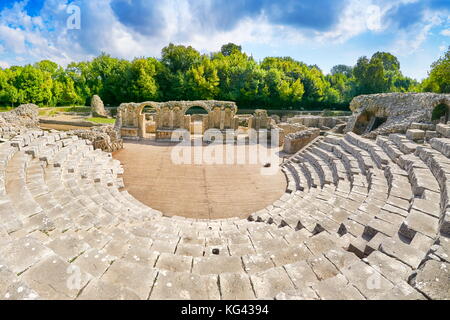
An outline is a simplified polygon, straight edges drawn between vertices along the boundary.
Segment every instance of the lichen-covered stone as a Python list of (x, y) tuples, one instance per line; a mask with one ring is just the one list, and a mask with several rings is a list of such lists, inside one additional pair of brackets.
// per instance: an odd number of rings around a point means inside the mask
[(74, 135), (80, 138), (85, 139), (91, 141), (95, 149), (100, 149), (106, 152), (114, 152), (123, 148), (123, 142), (119, 134), (112, 125), (106, 125), (100, 126), (93, 127), (89, 129), (82, 129), (72, 130), (67, 132), (68, 135)]
[(33, 104), (23, 104), (12, 110), (7, 112), (0, 113), (0, 127), (2, 132), (11, 132), (11, 138), (16, 134), (18, 134), (26, 128), (33, 128), (37, 127), (39, 123), (38, 114), (38, 106)]
[(103, 101), (101, 99), (98, 95), (94, 95), (91, 100), (91, 111), (93, 116), (98, 117), (108, 117), (108, 115), (104, 107)]
[(309, 128), (311, 129), (301, 131), (294, 133), (286, 135), (285, 138), (283, 151), (290, 154), (295, 153), (303, 148), (312, 141), (320, 135), (320, 129), (316, 128)]
[[(369, 138), (374, 138), (378, 135), (382, 134), (397, 133), (405, 133), (412, 123), (431, 122), (433, 109), (440, 104), (446, 104), (450, 107), (450, 94), (420, 93), (387, 93), (385, 94), (362, 95), (354, 98), (350, 104), (350, 108), (353, 112), (353, 116), (351, 117), (345, 130), (347, 132), (355, 132), (359, 130), (363, 127), (361, 134)], [(384, 120), (382, 124), (370, 132), (365, 132), (366, 128), (371, 125), (370, 121), (376, 118)]]

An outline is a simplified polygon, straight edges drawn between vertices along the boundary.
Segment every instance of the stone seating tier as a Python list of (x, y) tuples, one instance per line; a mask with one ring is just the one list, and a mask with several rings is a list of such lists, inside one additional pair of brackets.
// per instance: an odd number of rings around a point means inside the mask
[[(376, 142), (351, 134), (322, 137), (281, 164), (288, 182), (285, 195), (271, 205), (253, 214), (246, 220), (237, 219), (207, 220), (167, 216), (142, 204), (125, 191), (122, 178), (123, 168), (110, 154), (95, 149), (88, 141), (56, 132), (35, 131), (23, 132), (0, 145), (0, 299), (448, 299), (450, 266), (448, 184), (450, 161), (446, 152), (448, 142), (443, 138), (430, 139), (430, 144), (416, 144), (403, 135), (380, 136)], [(80, 280), (77, 286), (67, 286), (68, 278), (76, 271)], [(380, 286), (374, 287), (367, 284), (376, 276)]]

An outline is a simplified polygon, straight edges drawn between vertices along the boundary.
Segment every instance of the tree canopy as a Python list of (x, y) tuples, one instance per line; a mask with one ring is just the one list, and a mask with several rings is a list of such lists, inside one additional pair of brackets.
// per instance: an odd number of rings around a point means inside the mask
[(431, 71), (429, 73), (429, 78), (425, 79), (422, 85), (423, 90), (428, 92), (445, 93), (450, 93), (450, 47), (442, 58), (433, 63)]
[(346, 108), (353, 97), (360, 94), (415, 91), (450, 92), (450, 51), (443, 57), (434, 63), (427, 79), (421, 85), (413, 79), (403, 76), (398, 59), (392, 54), (385, 52), (377, 52), (370, 58), (360, 57), (354, 66), (338, 65), (332, 68), (330, 74), (325, 74), (317, 65), (309, 65), (289, 57), (268, 57), (259, 62), (242, 51), (242, 47), (233, 43), (222, 45), (221, 51), (208, 54), (202, 54), (191, 46), (186, 46), (170, 44), (162, 49), (161, 58), (139, 57), (131, 61), (116, 58), (104, 53), (90, 61), (73, 62), (64, 68), (49, 60), (43, 60), (32, 65), (18, 66), (0, 70), (0, 105), (16, 106), (21, 103), (33, 103), (44, 106), (89, 104), (92, 95), (99, 94), (106, 104), (114, 106), (124, 102), (152, 100), (157, 101), (207, 99), (232, 100), (242, 107), (254, 108), (291, 109)]

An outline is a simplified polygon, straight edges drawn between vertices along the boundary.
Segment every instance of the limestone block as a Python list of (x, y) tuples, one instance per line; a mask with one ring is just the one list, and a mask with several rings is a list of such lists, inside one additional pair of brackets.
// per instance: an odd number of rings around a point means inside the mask
[(155, 267), (158, 269), (165, 270), (173, 272), (190, 272), (192, 263), (192, 257), (177, 255), (166, 253), (162, 253), (159, 257)]
[(192, 272), (202, 275), (223, 273), (226, 272), (243, 272), (242, 265), (240, 258), (236, 257), (222, 256), (211, 256), (207, 257), (200, 257), (194, 258)]
[(39, 295), (33, 290), (29, 288), (27, 284), (22, 281), (10, 270), (4, 265), (0, 265), (0, 296), (1, 300), (34, 300), (39, 298)]
[(96, 279), (92, 280), (89, 283), (77, 299), (80, 300), (139, 300), (139, 296), (130, 290), (115, 284)]
[(318, 295), (320, 299), (325, 300), (365, 300), (364, 296), (346, 279), (346, 277), (341, 274), (339, 274), (334, 277), (319, 282), (313, 285), (313, 289)]
[(425, 138), (427, 141), (432, 139), (438, 137), (438, 135), (436, 131), (434, 131), (428, 130), (427, 132), (426, 130), (425, 137)]
[(224, 273), (219, 275), (220, 289), (222, 299), (227, 300), (246, 300), (255, 299), (255, 295), (253, 291), (251, 283), (248, 275), (244, 273)]
[(75, 266), (71, 265), (55, 255), (50, 255), (25, 272), (22, 276), (22, 279), (27, 282), (32, 289), (36, 291), (39, 296), (43, 299), (51, 300), (72, 299), (76, 298), (79, 293), (92, 277)]
[(438, 124), (436, 127), (436, 132), (444, 137), (449, 138), (450, 138), (450, 125), (444, 124)]
[(411, 240), (412, 240), (417, 232), (425, 235), (433, 239), (437, 234), (439, 230), (439, 223), (438, 219), (416, 210), (411, 210), (406, 220), (402, 224), (399, 231), (401, 234)]
[(406, 135), (407, 139), (414, 141), (420, 141), (425, 139), (425, 131), (417, 129), (409, 129), (408, 131), (407, 129)]
[(281, 292), (289, 290), (294, 290), (295, 288), (289, 277), (284, 269), (280, 267), (272, 268), (262, 272), (251, 275), (251, 279), (256, 295), (258, 299), (271, 299)]
[(386, 255), (379, 251), (375, 251), (367, 257), (367, 260), (372, 267), (378, 268), (379, 272), (389, 280), (394, 283), (398, 283), (400, 281), (407, 281), (409, 276), (413, 272), (411, 268), (405, 264), (397, 260)]
[(424, 252), (418, 249), (404, 243), (398, 239), (392, 239), (390, 238), (383, 241), (380, 246), (380, 251), (390, 256), (394, 257), (411, 267), (411, 268), (416, 269), (419, 265), (425, 256), (426, 252)]
[(378, 272), (377, 269), (370, 266), (361, 261), (358, 261), (341, 270), (345, 277), (363, 294), (365, 298), (370, 299), (379, 299), (380, 295), (381, 295), (390, 290), (394, 287), (392, 283), (386, 279), (383, 275)]
[(414, 286), (421, 292), (422, 292), (432, 299), (441, 300), (448, 300), (450, 296), (450, 264), (448, 263), (431, 260), (428, 260), (422, 268), (418, 271), (417, 276), (414, 280)]
[(153, 287), (150, 298), (152, 300), (220, 300), (220, 292), (218, 286), (218, 280), (217, 275), (200, 275), (193, 273), (177, 273), (166, 271), (164, 272), (159, 272), (157, 279)]
[(44, 246), (38, 241), (30, 237), (26, 237), (18, 240), (12, 240), (0, 247), (0, 256), (6, 263), (13, 272), (17, 274), (22, 272), (37, 263), (44, 258), (52, 254), (52, 250), (51, 250)]
[(147, 266), (143, 266), (139, 264), (119, 260), (114, 262), (101, 279), (128, 289), (134, 292), (139, 298), (144, 300), (148, 299), (152, 287), (157, 274), (157, 271)]

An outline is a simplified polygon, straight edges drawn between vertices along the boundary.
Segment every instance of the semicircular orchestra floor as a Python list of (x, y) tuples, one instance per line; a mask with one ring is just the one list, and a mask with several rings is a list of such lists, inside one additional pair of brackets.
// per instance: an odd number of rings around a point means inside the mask
[[(235, 217), (246, 218), (252, 213), (264, 208), (280, 198), (286, 190), (286, 178), (279, 168), (275, 169), (275, 174), (261, 175), (262, 164), (235, 164), (231, 165), (223, 164), (177, 164), (172, 161), (172, 151), (174, 144), (150, 141), (142, 142), (126, 141), (123, 149), (113, 154), (114, 158), (120, 160), (124, 167), (124, 181), (126, 190), (141, 202), (170, 216), (176, 215), (189, 218), (206, 219), (218, 219)], [(248, 146), (233, 146), (235, 154), (239, 151), (245, 151), (248, 159)], [(196, 150), (192, 149), (193, 156)]]

